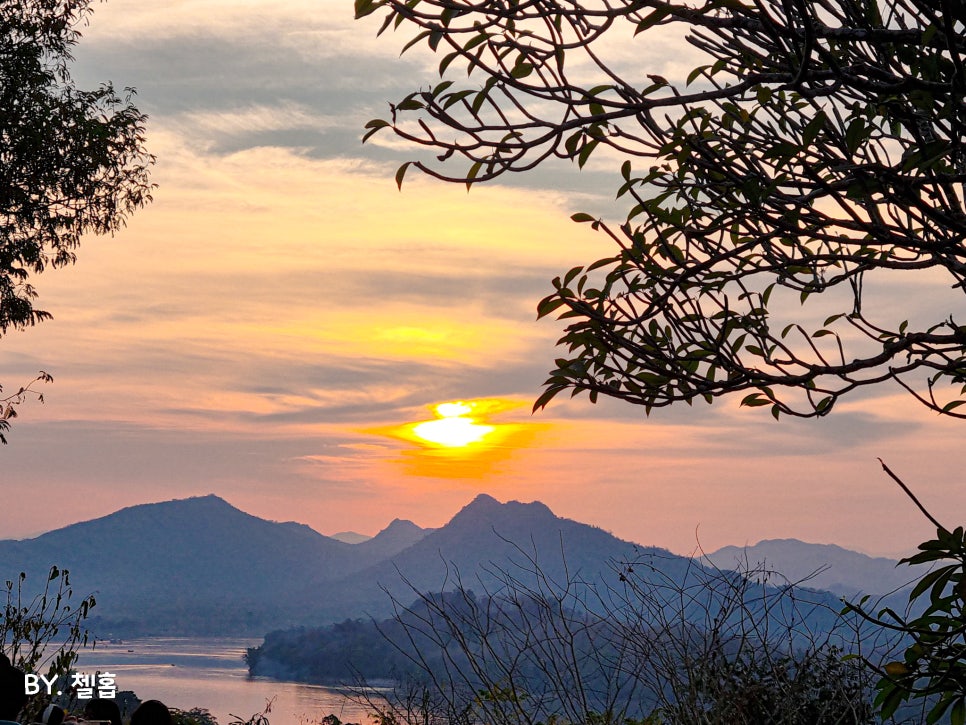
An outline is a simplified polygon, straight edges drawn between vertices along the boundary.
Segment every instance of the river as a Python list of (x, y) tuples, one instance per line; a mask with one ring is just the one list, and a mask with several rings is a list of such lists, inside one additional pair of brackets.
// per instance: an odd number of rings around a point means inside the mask
[(76, 669), (81, 673), (108, 672), (115, 674), (117, 690), (133, 690), (141, 700), (157, 699), (169, 706), (184, 709), (198, 707), (207, 709), (217, 718), (219, 725), (229, 725), (235, 714), (245, 719), (265, 708), (266, 702), (275, 698), (269, 717), (271, 725), (311, 725), (332, 712), (344, 722), (367, 723), (366, 710), (350, 700), (339, 689), (278, 681), (262, 677), (250, 678), (242, 657), (247, 647), (259, 645), (261, 640), (212, 638), (144, 638), (125, 640), (119, 643), (98, 642), (96, 648), (82, 651)]

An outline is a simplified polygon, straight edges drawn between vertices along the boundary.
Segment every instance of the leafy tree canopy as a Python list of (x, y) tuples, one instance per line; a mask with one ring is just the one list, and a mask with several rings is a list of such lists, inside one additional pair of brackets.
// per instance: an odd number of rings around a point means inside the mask
[(77, 29), (90, 13), (90, 0), (0, 0), (0, 336), (10, 329), (23, 329), (51, 316), (33, 305), (36, 294), (30, 275), (72, 263), (83, 233), (111, 233), (123, 225), (127, 215), (151, 199), (147, 172), (154, 160), (144, 149), (145, 117), (131, 102), (131, 88), (119, 95), (109, 83), (87, 92), (74, 87), (67, 67), (80, 34)]
[[(566, 272), (538, 307), (540, 317), (557, 313), (568, 322), (560, 343), (567, 353), (557, 361), (536, 408), (566, 389), (623, 399), (647, 409), (742, 392), (744, 406), (769, 406), (773, 415), (822, 416), (844, 395), (887, 381), (897, 383), (933, 410), (960, 417), (966, 391), (966, 324), (952, 315), (961, 309), (966, 261), (964, 238), (966, 2), (952, 0), (587, 0), (356, 0), (356, 15), (385, 14), (382, 30), (401, 27), (416, 31), (406, 47), (422, 43), (440, 55), (439, 72), (453, 77), (392, 104), (388, 118), (369, 121), (367, 137), (384, 129), (437, 152), (439, 160), (404, 163), (395, 176), (399, 184), (411, 165), (436, 178), (473, 184), (557, 158), (584, 164), (605, 149), (620, 171), (616, 195), (627, 203), (626, 219), (613, 225), (587, 214), (574, 214), (614, 241), (614, 255)], [(644, 42), (680, 32), (706, 59), (681, 83), (606, 60), (613, 40)], [(883, 301), (867, 290), (901, 290), (896, 281), (915, 281), (946, 300), (932, 305), (932, 317), (910, 315), (902, 300)]]
[[(81, 91), (73, 84), (68, 69), (72, 49), (80, 37), (77, 27), (89, 17), (91, 0), (0, 0), (0, 338), (10, 329), (24, 329), (52, 316), (34, 306), (37, 294), (30, 276), (72, 263), (83, 233), (112, 233), (123, 225), (128, 215), (152, 199), (148, 171), (155, 158), (145, 151), (145, 116), (131, 103), (133, 89), (126, 89), (122, 98), (108, 82), (93, 91)], [(36, 395), (33, 384), (53, 380), (43, 371), (38, 378), (11, 395), (0, 390), (0, 443), (7, 443), (4, 433), (27, 395)]]

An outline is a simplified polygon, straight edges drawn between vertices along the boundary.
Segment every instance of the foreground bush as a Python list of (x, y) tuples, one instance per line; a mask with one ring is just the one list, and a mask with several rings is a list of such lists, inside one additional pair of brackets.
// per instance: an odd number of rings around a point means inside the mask
[(421, 596), (413, 606), (397, 606), (397, 630), (390, 630), (395, 647), (422, 673), (394, 690), (385, 700), (360, 692), (383, 725), (507, 725), (555, 723), (678, 725), (702, 723), (728, 725), (865, 725), (876, 721), (872, 700), (876, 673), (865, 662), (889, 656), (896, 643), (858, 617), (840, 617), (841, 603), (823, 593), (782, 582), (762, 568), (733, 572), (707, 568), (693, 561), (685, 579), (660, 577), (660, 562), (651, 558), (615, 568), (613, 582), (584, 583), (577, 575), (561, 583), (542, 576), (539, 564), (530, 557), (526, 575), (537, 574), (538, 587), (520, 584), (531, 577), (503, 571), (499, 586), (478, 596), (457, 579), (454, 593)]

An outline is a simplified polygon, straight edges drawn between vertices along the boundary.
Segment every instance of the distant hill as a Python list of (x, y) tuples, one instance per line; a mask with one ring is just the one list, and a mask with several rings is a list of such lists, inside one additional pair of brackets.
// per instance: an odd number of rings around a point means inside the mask
[(303, 524), (270, 522), (244, 513), (215, 495), (129, 507), (99, 519), (79, 523), (23, 541), (0, 541), (0, 578), (14, 578), (19, 571), (29, 572), (28, 582), (42, 583), (51, 563), (70, 570), (72, 581), (79, 594), (96, 591), (95, 622), (111, 633), (172, 634), (258, 634), (283, 622), (296, 623), (310, 606), (328, 590), (326, 583), (364, 568), (409, 545), (420, 536), (418, 527), (397, 522), (363, 544), (352, 545), (321, 535)]
[(852, 597), (859, 594), (883, 595), (906, 587), (923, 573), (922, 568), (900, 565), (894, 560), (869, 556), (834, 545), (806, 543), (795, 539), (764, 540), (753, 546), (746, 547), (726, 546), (706, 556), (707, 560), (719, 567), (732, 569), (740, 566), (764, 564), (766, 568), (780, 573), (792, 583), (803, 581), (806, 586), (826, 590), (845, 597)]
[[(785, 632), (796, 647), (805, 647), (839, 624), (840, 601), (828, 592), (799, 590), (794, 598), (784, 596), (787, 590), (703, 567), (701, 563), (656, 547), (644, 547), (619, 539), (598, 528), (558, 517), (542, 503), (501, 502), (481, 494), (442, 527), (395, 555), (335, 583), (334, 589), (346, 592), (338, 605), (355, 614), (323, 627), (305, 627), (269, 632), (261, 646), (248, 651), (251, 674), (323, 683), (352, 681), (355, 674), (373, 680), (420, 674), (415, 660), (443, 673), (461, 657), (459, 650), (441, 654), (441, 643), (455, 641), (450, 627), (464, 615), (474, 622), (456, 639), (470, 641), (491, 635), (496, 642), (505, 642), (499, 627), (539, 621), (551, 631), (560, 623), (546, 617), (560, 615), (575, 629), (583, 631), (585, 622), (612, 622), (627, 616), (643, 642), (655, 641), (648, 634), (674, 621), (674, 633), (690, 626), (694, 643), (711, 623), (725, 633), (748, 628), (750, 639), (768, 632)], [(448, 604), (448, 615), (430, 613), (420, 595)], [(405, 632), (394, 619), (372, 622), (395, 613), (410, 624)], [(396, 607), (390, 609), (387, 593), (396, 599)], [(459, 586), (467, 595), (450, 594)], [(334, 619), (335, 610), (325, 610)]]
[(386, 528), (373, 537), (358, 543), (359, 551), (370, 560), (382, 559), (393, 556), (422, 540), (433, 529), (424, 529), (409, 521), (396, 518)]
[(328, 535), (332, 538), (349, 544), (359, 544), (372, 538), (373, 537), (352, 531), (346, 531)]
[(617, 584), (621, 564), (640, 559), (659, 560), (662, 569), (684, 570), (691, 561), (659, 548), (646, 548), (618, 539), (598, 528), (555, 516), (543, 503), (499, 502), (487, 495), (479, 495), (443, 527), (425, 535), (408, 548), (334, 582), (334, 589), (340, 593), (338, 598), (321, 602), (318, 611), (330, 620), (363, 615), (377, 617), (389, 616), (392, 610), (387, 593), (406, 603), (411, 602), (417, 592), (453, 590), (459, 581), (467, 588), (480, 591), (499, 586), (503, 569), (526, 581), (535, 581), (537, 566), (541, 576), (562, 584), (572, 577), (595, 580), (605, 577)]
[[(458, 586), (467, 592), (485, 622), (495, 609), (487, 604), (509, 594), (514, 605), (528, 610), (534, 601), (548, 601), (578, 614), (581, 609), (634, 617), (645, 628), (684, 618), (698, 630), (714, 620), (725, 628), (738, 625), (744, 611), (761, 626), (761, 631), (780, 632), (790, 616), (796, 623), (795, 646), (805, 645), (813, 633), (830, 632), (839, 621), (840, 600), (825, 591), (799, 591), (795, 600), (775, 607), (775, 601), (785, 595), (778, 589), (752, 581), (743, 589), (740, 575), (707, 570), (698, 562), (657, 547), (644, 547), (615, 537), (599, 528), (558, 517), (542, 503), (501, 502), (482, 494), (456, 514), (450, 522), (391, 557), (333, 584), (340, 598), (319, 604), (325, 618), (336, 622), (322, 627), (301, 627), (268, 633), (262, 646), (248, 651), (252, 674), (315, 682), (350, 681), (353, 673), (378, 679), (412, 672), (412, 640), (390, 621), (372, 622), (398, 613), (414, 622), (424, 636), (430, 621), (417, 597), (423, 593), (444, 602)], [(738, 591), (746, 592), (740, 604), (731, 596)], [(440, 656), (432, 640), (422, 644)], [(465, 602), (459, 595), (450, 601)]]
[(75, 524), (26, 541), (0, 541), (0, 572), (6, 578), (22, 569), (30, 574), (29, 580), (42, 581), (41, 576), (52, 563), (70, 570), (72, 582), (79, 592), (96, 591), (98, 604), (93, 613), (122, 628), (147, 628), (156, 633), (255, 631), (274, 619), (285, 618), (277, 603), (267, 602), (266, 592), (276, 592), (282, 602), (293, 588), (293, 577), (319, 581), (343, 575), (359, 567), (350, 545), (325, 537), (302, 524), (269, 522), (240, 511), (214, 495), (129, 507), (99, 519)]
[(93, 625), (97, 637), (161, 634), (198, 635), (259, 635), (269, 630), (295, 625), (320, 625), (371, 616), (379, 619), (393, 614), (389, 594), (408, 605), (418, 592), (453, 590), (458, 582), (480, 594), (497, 589), (508, 575), (524, 586), (596, 586), (598, 582), (620, 590), (624, 568), (633, 563), (639, 578), (665, 583), (682, 581), (699, 564), (656, 547), (643, 547), (617, 538), (596, 527), (558, 517), (542, 503), (501, 502), (480, 494), (440, 529), (428, 530), (398, 519), (373, 538), (354, 544), (324, 536), (302, 524), (270, 522), (242, 512), (217, 496), (208, 496), (136, 506), (23, 541), (0, 541), (0, 579), (14, 578), (21, 569), (30, 573), (29, 582), (42, 583), (51, 563), (69, 569), (78, 594), (96, 591)]
[[(461, 510), (443, 527), (429, 534), (397, 554), (358, 573), (359, 578), (390, 586), (393, 591), (403, 591), (398, 573), (402, 573), (412, 587), (421, 591), (440, 591), (447, 579), (452, 583), (459, 577), (469, 586), (495, 581), (498, 577), (497, 569), (516, 565), (522, 570), (531, 569), (536, 562), (544, 573), (560, 580), (566, 576), (565, 566), (573, 576), (613, 568), (618, 564), (638, 557), (642, 549), (633, 543), (620, 540), (598, 528), (555, 516), (543, 503), (499, 502), (483, 493)], [(666, 550), (654, 549), (649, 551), (672, 557)]]

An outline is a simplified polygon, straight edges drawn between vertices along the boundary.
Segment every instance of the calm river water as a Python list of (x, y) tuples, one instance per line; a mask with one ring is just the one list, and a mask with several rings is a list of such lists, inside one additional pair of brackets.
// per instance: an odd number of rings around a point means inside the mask
[(96, 649), (82, 651), (76, 670), (83, 673), (110, 672), (115, 674), (118, 690), (133, 690), (141, 700), (157, 699), (169, 706), (184, 709), (199, 707), (209, 710), (221, 725), (227, 725), (237, 714), (245, 719), (264, 709), (267, 700), (275, 698), (269, 718), (272, 725), (297, 725), (317, 722), (332, 712), (344, 722), (367, 723), (365, 710), (349, 700), (337, 689), (277, 681), (266, 678), (249, 678), (247, 668), (242, 658), (246, 648), (260, 644), (260, 640), (229, 639), (146, 638), (126, 640), (118, 644), (98, 642)]

